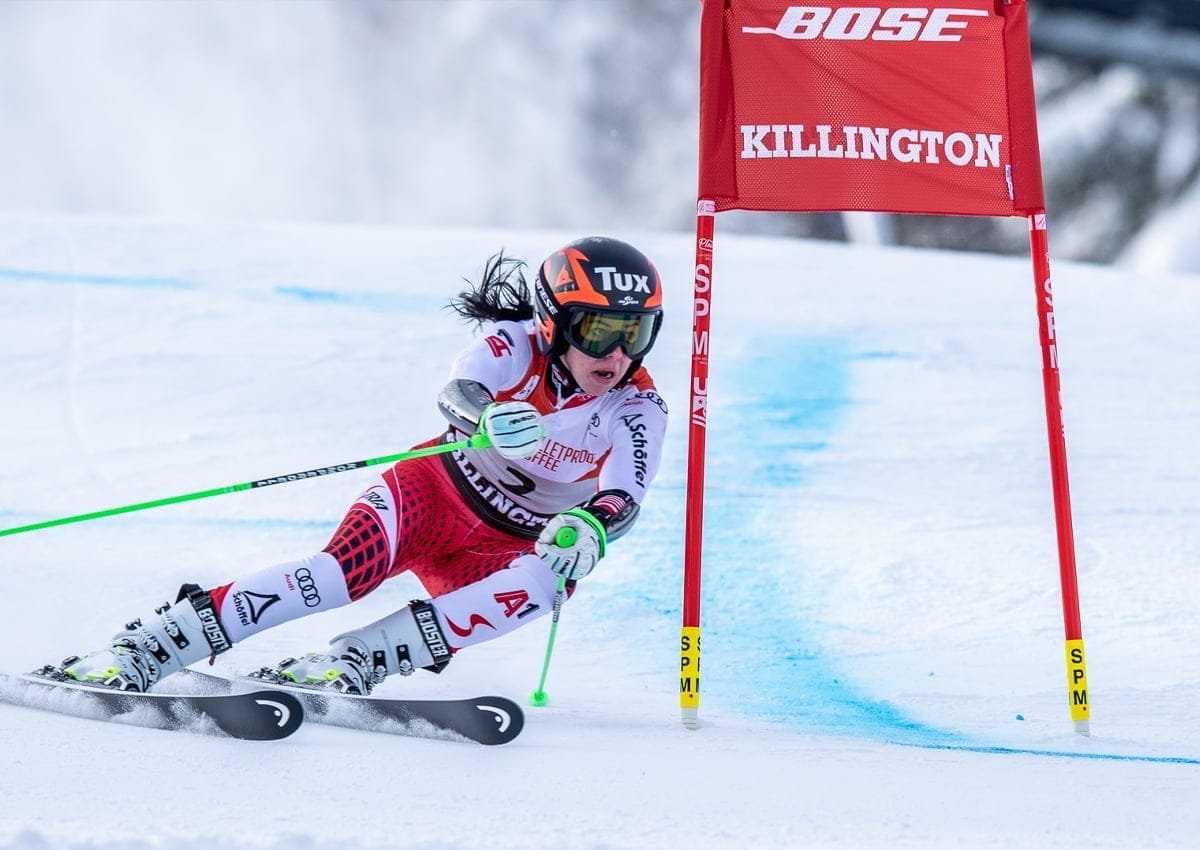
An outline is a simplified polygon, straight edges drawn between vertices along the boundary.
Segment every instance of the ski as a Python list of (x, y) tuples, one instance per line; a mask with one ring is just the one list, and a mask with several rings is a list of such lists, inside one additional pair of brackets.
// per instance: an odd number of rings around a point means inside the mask
[[(354, 729), (413, 737), (496, 745), (509, 743), (519, 735), (524, 726), (524, 715), (520, 706), (512, 700), (498, 696), (482, 696), (460, 699), (399, 699), (326, 692), (280, 682), (271, 682), (269, 686), (295, 696), (302, 703), (307, 721)], [(187, 669), (183, 675), (204, 680), (201, 688), (213, 692), (233, 693), (241, 686), (252, 687), (265, 685), (262, 680), (249, 675), (231, 679)]]
[(247, 690), (239, 693), (191, 695), (131, 692), (59, 679), (41, 671), (22, 675), (0, 673), (0, 701), (16, 705), (89, 719), (108, 721), (149, 728), (223, 735), (246, 740), (277, 740), (289, 736), (299, 728), (305, 716), (301, 703), (295, 696), (276, 689)]

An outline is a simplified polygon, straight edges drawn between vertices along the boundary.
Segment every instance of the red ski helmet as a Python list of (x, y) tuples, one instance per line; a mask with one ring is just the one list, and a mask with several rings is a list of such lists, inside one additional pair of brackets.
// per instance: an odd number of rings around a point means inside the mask
[(533, 295), (539, 350), (556, 358), (572, 346), (593, 357), (601, 358), (620, 346), (633, 361), (629, 375), (636, 369), (655, 342), (662, 320), (662, 285), (657, 269), (645, 255), (626, 242), (606, 237), (588, 237), (570, 243), (547, 258), (539, 268)]

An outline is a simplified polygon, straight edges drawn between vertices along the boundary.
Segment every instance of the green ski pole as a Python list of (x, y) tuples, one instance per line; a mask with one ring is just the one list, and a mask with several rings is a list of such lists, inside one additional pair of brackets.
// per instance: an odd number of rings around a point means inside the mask
[(479, 433), (465, 440), (437, 445), (385, 456), (329, 466), (165, 498), (114, 508), (71, 516), (0, 530), (0, 537), (143, 510), (231, 493), (323, 476), (381, 464), (396, 462), (469, 448), (473, 449), (486, 448), (492, 444), (485, 434)]
[[(552, 612), (552, 619), (544, 661), (538, 686), (530, 695), (529, 702), (531, 706), (542, 707), (548, 705), (548, 697), (545, 690), (545, 685), (555, 643), (557, 630), (562, 606), (565, 598), (566, 576), (560, 576), (557, 583)], [(573, 546), (578, 536), (575, 530), (569, 527), (565, 527), (559, 530), (555, 538), (555, 544), (563, 548)]]

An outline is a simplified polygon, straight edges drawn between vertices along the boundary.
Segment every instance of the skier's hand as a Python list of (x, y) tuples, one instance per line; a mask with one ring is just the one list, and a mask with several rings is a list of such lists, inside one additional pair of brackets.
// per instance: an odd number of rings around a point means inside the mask
[(543, 529), (535, 545), (535, 552), (555, 573), (568, 579), (580, 579), (588, 575), (605, 552), (606, 534), (602, 523), (587, 510), (573, 509), (554, 516)]
[(537, 452), (544, 438), (544, 430), (540, 414), (531, 404), (521, 401), (491, 403), (483, 410), (479, 423), (479, 432), (487, 438), (488, 444), (506, 458), (526, 458)]

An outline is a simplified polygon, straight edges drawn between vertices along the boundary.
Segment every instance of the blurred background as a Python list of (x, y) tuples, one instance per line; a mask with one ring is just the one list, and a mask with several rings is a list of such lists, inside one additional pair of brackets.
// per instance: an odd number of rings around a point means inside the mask
[[(699, 0), (8, 0), (0, 3), (0, 212), (129, 216), (176, 220), (287, 220), (375, 225), (690, 230), (694, 225)], [(1141, 271), (1200, 272), (1200, 1), (1030, 0), (1042, 154), (1053, 257), (1123, 265)], [(1022, 219), (729, 213), (720, 229), (1016, 254), (1029, 252)]]

